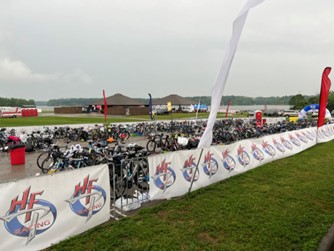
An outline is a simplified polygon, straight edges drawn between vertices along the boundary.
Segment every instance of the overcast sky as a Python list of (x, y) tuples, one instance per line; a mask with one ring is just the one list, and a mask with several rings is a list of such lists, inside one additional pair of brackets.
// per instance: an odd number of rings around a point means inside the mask
[[(0, 97), (33, 99), (37, 101), (45, 101), (51, 99), (80, 97), (85, 98), (100, 98), (104, 88), (107, 96), (120, 93), (133, 98), (148, 98), (148, 92), (154, 97), (163, 97), (173, 93), (183, 96), (211, 96), (211, 90), (222, 62), (223, 56), (232, 31), (232, 23), (247, 0), (38, 0), (0, 0)], [(262, 96), (267, 97), (301, 94), (306, 95), (314, 95), (320, 92), (322, 70), (327, 66), (333, 67), (334, 55), (334, 0), (267, 0), (250, 11), (244, 27), (225, 88), (224, 95), (242, 95), (252, 97)]]

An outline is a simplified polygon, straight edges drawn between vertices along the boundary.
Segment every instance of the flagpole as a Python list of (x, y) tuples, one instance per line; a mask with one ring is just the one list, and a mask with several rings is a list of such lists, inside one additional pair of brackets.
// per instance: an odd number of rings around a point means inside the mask
[(192, 177), (190, 186), (188, 192), (189, 193), (190, 193), (193, 185), (196, 174), (197, 173), (200, 162), (202, 155), (204, 149), (202, 147), (200, 154), (195, 170), (195, 171)]
[(148, 93), (149, 97), (149, 114), (152, 121), (153, 119), (153, 114), (152, 111), (153, 113), (152, 108), (152, 97), (150, 93)]
[(108, 111), (108, 107), (106, 98), (105, 94), (105, 90), (103, 88), (103, 93), (104, 107), (104, 122), (106, 127), (106, 120)]
[(227, 105), (225, 117), (226, 119), (228, 117), (228, 113), (230, 104), (230, 100), (229, 100)]
[(200, 105), (200, 98), (199, 101), (196, 112), (196, 122), (197, 124), (198, 114), (198, 113)]

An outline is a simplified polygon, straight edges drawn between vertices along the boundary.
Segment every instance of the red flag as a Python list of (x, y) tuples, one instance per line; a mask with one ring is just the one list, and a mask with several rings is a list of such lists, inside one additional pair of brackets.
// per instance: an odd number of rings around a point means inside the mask
[(318, 119), (317, 126), (320, 127), (324, 125), (326, 110), (327, 103), (328, 99), (328, 96), (331, 85), (331, 81), (328, 76), (329, 75), (331, 71), (331, 67), (326, 67), (323, 72), (322, 77), (321, 89), (320, 93), (319, 108)]
[(106, 120), (108, 109), (108, 107), (106, 98), (105, 94), (105, 90), (103, 90), (104, 105), (104, 121), (106, 124)]
[(230, 104), (230, 100), (229, 100), (227, 105), (225, 117), (226, 119), (228, 116), (228, 112)]

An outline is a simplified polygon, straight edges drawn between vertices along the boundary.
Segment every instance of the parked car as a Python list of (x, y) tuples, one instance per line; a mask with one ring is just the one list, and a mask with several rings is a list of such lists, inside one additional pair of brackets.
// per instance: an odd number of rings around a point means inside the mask
[(255, 112), (251, 110), (246, 111), (248, 112), (247, 115), (247, 117), (254, 117), (255, 116)]
[(168, 108), (162, 108), (154, 110), (154, 114), (157, 115), (168, 115), (169, 113), (167, 109)]
[(299, 111), (295, 110), (285, 110), (284, 112), (283, 110), (282, 116), (287, 117), (297, 117), (299, 115)]
[(263, 115), (265, 116), (272, 117), (277, 117), (281, 116), (282, 113), (277, 109), (269, 109), (265, 111), (264, 111)]

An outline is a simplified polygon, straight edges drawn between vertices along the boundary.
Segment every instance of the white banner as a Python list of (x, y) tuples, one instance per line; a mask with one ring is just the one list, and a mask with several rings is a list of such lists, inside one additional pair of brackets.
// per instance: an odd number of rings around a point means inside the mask
[(334, 139), (334, 124), (328, 124), (330, 125), (325, 125), (320, 127), (317, 129), (318, 137), (318, 143), (322, 143), (330, 141)]
[(212, 90), (211, 107), (207, 125), (203, 135), (199, 143), (198, 148), (207, 148), (211, 146), (213, 134), (212, 133), (213, 126), (215, 122), (218, 111), (220, 107), (221, 100), (232, 62), (237, 48), (238, 44), (249, 10), (263, 2), (265, 0), (248, 0), (236, 18), (233, 22), (233, 28), (232, 35), (224, 55), (223, 62)]
[[(186, 151), (175, 152), (167, 154), (163, 154), (149, 157), (150, 176), (150, 200), (165, 199), (186, 194), (189, 190), (192, 178), (194, 175), (194, 181), (192, 191), (198, 189), (247, 171), (272, 161), (291, 156), (315, 145), (317, 140), (317, 128), (308, 128), (304, 129), (266, 136), (261, 138), (239, 141), (230, 145), (225, 145), (213, 146), (204, 150), (200, 159), (201, 149)], [(334, 138), (334, 125), (329, 125), (321, 131), (321, 138), (324, 142)], [(201, 162), (198, 163), (199, 157)], [(196, 170), (197, 164), (199, 169)]]
[(52, 175), (29, 178), (17, 181), (0, 184), (0, 220), (3, 224), (0, 226), (1, 246), (1, 250), (40, 250), (67, 238), (71, 236), (79, 234), (104, 222), (109, 220), (110, 202), (109, 170), (107, 164), (103, 165), (88, 167), (71, 171), (65, 171)]

